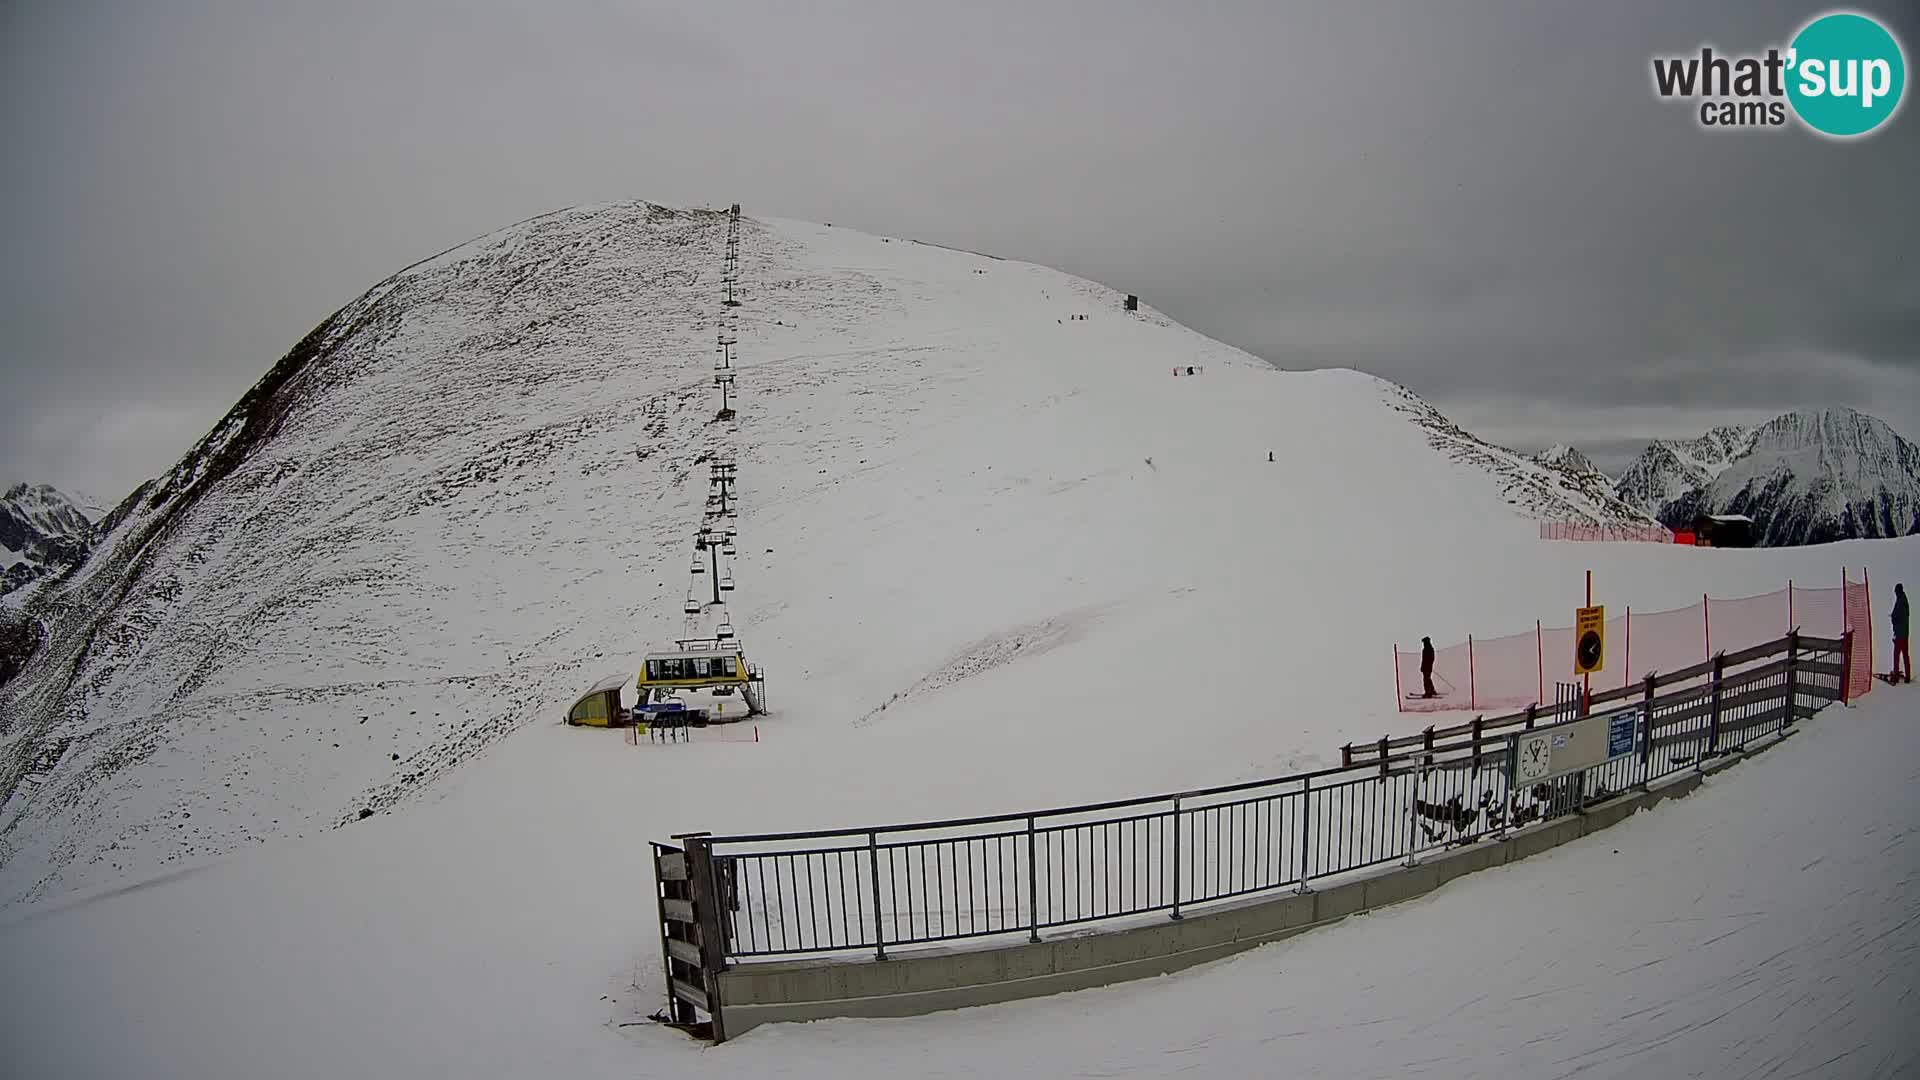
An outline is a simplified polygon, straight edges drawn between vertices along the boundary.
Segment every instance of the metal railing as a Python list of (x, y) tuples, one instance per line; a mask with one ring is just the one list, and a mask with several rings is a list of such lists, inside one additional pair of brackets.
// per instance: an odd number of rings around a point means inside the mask
[(717, 912), (720, 961), (869, 950), (880, 959), (893, 947), (1019, 934), (1038, 942), (1043, 931), (1163, 912), (1177, 919), (1194, 907), (1287, 888), (1306, 891), (1310, 882), (1484, 839), (1584, 808), (1776, 735), (1842, 694), (1848, 642), (1790, 634), (1776, 642), (1715, 659), (1706, 673), (1648, 678), (1639, 695), (1614, 694), (1612, 711), (1635, 709), (1633, 753), (1543, 784), (1510, 785), (1507, 762), (1511, 741), (1529, 727), (1568, 718), (1537, 712), (1513, 722), (1471, 725), (1438, 736), (1432, 729), (1408, 743), (1385, 740), (1371, 760), (1290, 776), (1149, 797), (1021, 813), (865, 828), (685, 838), (697, 864), (711, 865), (711, 881), (693, 883)]

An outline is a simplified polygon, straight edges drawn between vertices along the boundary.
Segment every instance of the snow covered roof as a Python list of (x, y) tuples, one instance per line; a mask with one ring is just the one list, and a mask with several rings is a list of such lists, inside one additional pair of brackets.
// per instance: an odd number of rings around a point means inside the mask
[(606, 676), (594, 684), (592, 688), (579, 694), (574, 703), (576, 705), (596, 695), (619, 689), (623, 687), (632, 676), (622, 672)]
[(1753, 524), (1753, 519), (1747, 515), (1729, 514), (1710, 514), (1705, 516), (1711, 520), (1724, 523)]

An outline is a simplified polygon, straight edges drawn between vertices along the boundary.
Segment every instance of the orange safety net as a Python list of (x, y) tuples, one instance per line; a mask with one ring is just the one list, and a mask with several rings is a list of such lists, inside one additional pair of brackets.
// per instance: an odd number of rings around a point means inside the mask
[[(1717, 654), (1735, 652), (1779, 639), (1795, 628), (1808, 635), (1839, 638), (1850, 628), (1858, 630), (1849, 662), (1849, 697), (1857, 697), (1872, 689), (1872, 659), (1868, 584), (1845, 581), (1844, 588), (1810, 589), (1794, 586), (1758, 596), (1727, 599), (1705, 597), (1684, 607), (1644, 613), (1627, 609), (1606, 622), (1606, 665), (1591, 680), (1597, 690), (1643, 680), (1648, 674), (1675, 671), (1709, 661)], [(1401, 695), (1397, 707), (1406, 712), (1517, 709), (1551, 700), (1555, 683), (1580, 680), (1574, 672), (1575, 631), (1570, 627), (1536, 626), (1533, 630), (1495, 638), (1470, 637), (1468, 641), (1436, 649), (1433, 698), (1424, 696), (1420, 651), (1395, 649), (1396, 677)]]
[(1854, 634), (1851, 651), (1847, 659), (1848, 683), (1846, 699), (1851, 700), (1869, 693), (1874, 687), (1873, 636), (1870, 583), (1864, 579), (1857, 585), (1850, 581), (1846, 581), (1844, 603), (1847, 626)]

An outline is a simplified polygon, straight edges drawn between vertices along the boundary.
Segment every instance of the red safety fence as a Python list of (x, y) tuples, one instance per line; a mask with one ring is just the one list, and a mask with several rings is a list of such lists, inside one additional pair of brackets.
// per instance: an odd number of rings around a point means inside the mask
[(1541, 521), (1539, 525), (1539, 539), (1546, 540), (1603, 542), (1627, 542), (1676, 543), (1675, 533), (1658, 524), (1597, 523), (1552, 521)]
[(1847, 659), (1848, 674), (1847, 701), (1859, 697), (1871, 691), (1874, 684), (1874, 658), (1870, 585), (1863, 570), (1863, 582), (1857, 587), (1849, 582), (1844, 599), (1846, 624), (1856, 632), (1853, 650)]
[[(1807, 634), (1839, 638), (1849, 629), (1857, 630), (1849, 663), (1849, 700), (1872, 690), (1873, 654), (1869, 582), (1848, 580), (1843, 570), (1843, 587), (1809, 589), (1789, 582), (1785, 589), (1753, 597), (1700, 600), (1684, 607), (1655, 612), (1624, 611), (1606, 622), (1606, 666), (1591, 678), (1595, 690), (1632, 684), (1652, 672), (1674, 671), (1773, 640), (1796, 628)], [(1422, 680), (1420, 650), (1403, 651), (1395, 645), (1397, 705), (1404, 712), (1517, 709), (1553, 700), (1550, 691), (1557, 682), (1573, 681), (1575, 633), (1572, 627), (1544, 627), (1538, 623), (1530, 631), (1494, 638), (1469, 637), (1467, 642), (1436, 648), (1431, 698)]]

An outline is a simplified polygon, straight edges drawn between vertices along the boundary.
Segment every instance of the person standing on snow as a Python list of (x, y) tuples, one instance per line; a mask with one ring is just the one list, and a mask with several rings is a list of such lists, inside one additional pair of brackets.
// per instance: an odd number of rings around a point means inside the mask
[(1421, 697), (1430, 699), (1438, 696), (1433, 683), (1432, 675), (1435, 658), (1435, 651), (1429, 637), (1423, 636), (1422, 640), (1423, 646), (1421, 656), (1421, 672), (1425, 689)]
[(1913, 682), (1913, 666), (1910, 649), (1909, 603), (1902, 584), (1895, 584), (1895, 600), (1891, 614), (1894, 643), (1893, 665), (1890, 682), (1901, 682), (1902, 664), (1904, 660), (1905, 680), (1908, 684)]

